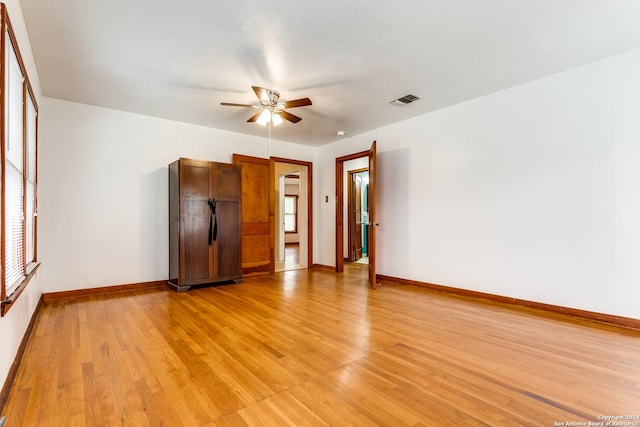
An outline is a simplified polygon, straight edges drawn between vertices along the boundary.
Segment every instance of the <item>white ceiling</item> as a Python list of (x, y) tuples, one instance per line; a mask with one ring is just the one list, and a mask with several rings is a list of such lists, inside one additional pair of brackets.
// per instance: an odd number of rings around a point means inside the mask
[[(274, 139), (316, 146), (346, 138), (335, 133), (344, 129), (347, 137), (558, 72), (640, 47), (640, 0), (412, 0), (390, 1), (178, 0), (21, 0), (42, 89), (45, 96), (265, 137), (268, 129), (245, 121), (255, 113), (254, 109), (220, 106), (220, 102), (256, 103), (252, 85), (280, 90), (282, 101), (309, 96), (314, 105), (287, 110), (303, 119), (297, 124), (286, 122), (272, 130)], [(389, 104), (390, 100), (412, 93), (422, 99), (400, 108)]]

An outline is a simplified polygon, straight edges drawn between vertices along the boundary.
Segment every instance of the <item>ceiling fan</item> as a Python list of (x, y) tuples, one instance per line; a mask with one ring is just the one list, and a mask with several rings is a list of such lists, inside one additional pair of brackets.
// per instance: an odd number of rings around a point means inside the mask
[(270, 122), (275, 126), (281, 124), (285, 119), (295, 124), (303, 119), (284, 110), (290, 108), (312, 105), (310, 98), (304, 98), (283, 102), (279, 100), (280, 94), (278, 91), (255, 86), (251, 86), (260, 102), (260, 105), (220, 102), (222, 106), (226, 106), (247, 107), (260, 109), (260, 111), (248, 119), (247, 122), (256, 122), (264, 126)]

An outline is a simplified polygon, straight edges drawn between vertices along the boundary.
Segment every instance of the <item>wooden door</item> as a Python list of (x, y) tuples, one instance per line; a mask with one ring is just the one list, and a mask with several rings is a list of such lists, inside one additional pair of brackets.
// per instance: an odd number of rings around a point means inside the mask
[(368, 206), (369, 215), (368, 228), (368, 247), (369, 269), (369, 285), (373, 288), (377, 288), (376, 263), (376, 231), (378, 226), (376, 212), (376, 201), (377, 197), (376, 190), (376, 141), (373, 141), (369, 153), (369, 183)]
[(274, 252), (275, 236), (275, 213), (273, 179), (273, 172), (270, 160), (266, 159), (233, 154), (233, 163), (241, 167), (241, 179), (242, 195), (241, 199), (242, 219), (242, 271), (244, 276), (270, 274), (275, 272)]

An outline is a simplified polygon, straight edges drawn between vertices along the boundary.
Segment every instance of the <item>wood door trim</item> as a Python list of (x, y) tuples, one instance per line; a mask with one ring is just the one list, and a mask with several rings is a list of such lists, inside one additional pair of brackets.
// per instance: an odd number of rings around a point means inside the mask
[(335, 263), (335, 272), (342, 272), (344, 269), (344, 227), (343, 223), (344, 207), (344, 181), (343, 177), (344, 171), (344, 162), (369, 156), (369, 150), (365, 150), (360, 152), (336, 158), (336, 173), (335, 180), (336, 186), (335, 190), (336, 194), (336, 234), (335, 243), (336, 241), (335, 254), (336, 258)]
[(238, 161), (244, 161), (242, 162), (261, 164), (266, 160), (270, 160), (267, 158), (262, 158), (253, 156), (249, 156), (240, 154), (233, 153), (233, 160), (238, 159)]
[[(285, 158), (277, 157), (271, 157), (270, 159), (274, 162), (294, 164), (308, 167), (307, 168), (307, 205), (308, 217), (307, 219), (308, 223), (307, 227), (308, 251), (307, 250), (308, 256), (307, 264), (310, 269), (313, 264), (313, 185), (313, 163), (311, 162)], [(275, 175), (272, 179), (272, 185), (275, 193)], [(275, 167), (274, 170), (274, 175), (275, 173)]]
[(354, 174), (364, 172), (366, 172), (370, 169), (367, 167), (363, 167), (365, 168), (360, 168), (348, 171), (349, 174)]

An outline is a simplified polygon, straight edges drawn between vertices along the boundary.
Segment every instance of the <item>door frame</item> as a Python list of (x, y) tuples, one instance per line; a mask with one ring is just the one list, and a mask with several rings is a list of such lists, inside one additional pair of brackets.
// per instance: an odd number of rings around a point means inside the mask
[[(307, 239), (308, 249), (307, 254), (308, 252), (307, 268), (310, 268), (313, 264), (313, 210), (312, 206), (313, 202), (313, 163), (310, 162), (273, 156), (269, 158), (271, 163), (271, 170), (275, 172), (275, 163), (285, 163), (298, 165), (307, 167), (307, 205), (308, 217), (307, 232), (308, 234)], [(271, 187), (275, 190), (275, 177), (272, 177)], [(275, 244), (275, 236), (274, 234), (272, 244)]]
[(336, 174), (335, 178), (336, 188), (336, 233), (335, 240), (336, 244), (335, 251), (336, 256), (335, 265), (336, 263), (335, 272), (344, 272), (344, 226), (343, 222), (344, 210), (344, 162), (364, 157), (369, 157), (370, 151), (369, 149), (363, 151), (343, 156), (336, 158)]

